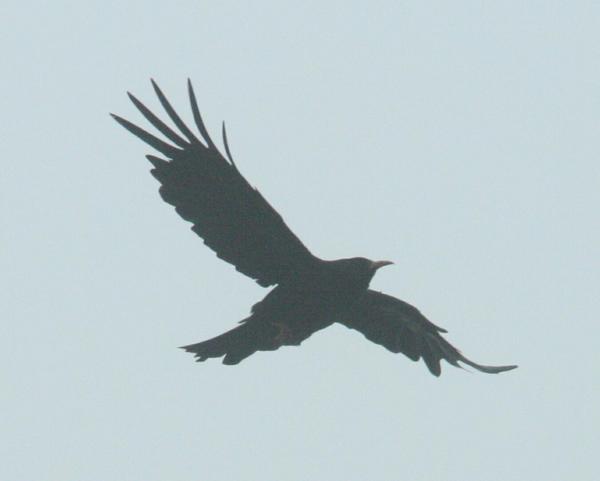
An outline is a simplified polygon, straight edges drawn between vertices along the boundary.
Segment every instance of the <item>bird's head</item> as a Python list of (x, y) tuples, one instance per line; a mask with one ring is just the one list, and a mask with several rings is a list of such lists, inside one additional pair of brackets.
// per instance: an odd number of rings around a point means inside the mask
[(367, 287), (378, 269), (385, 266), (393, 264), (391, 261), (375, 261), (361, 257), (354, 257), (356, 258), (344, 259), (336, 262), (343, 263), (344, 270), (350, 274), (351, 278), (355, 279), (360, 284), (364, 284), (365, 289)]
[(395, 262), (384, 260), (380, 260), (382, 261), (370, 261), (370, 267), (373, 272), (377, 271), (380, 268), (389, 265), (393, 265), (394, 263)]

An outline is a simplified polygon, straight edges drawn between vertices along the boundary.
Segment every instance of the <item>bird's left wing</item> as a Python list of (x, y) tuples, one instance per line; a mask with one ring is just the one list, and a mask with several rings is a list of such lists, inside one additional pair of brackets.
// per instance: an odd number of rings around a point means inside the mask
[(221, 154), (211, 139), (200, 115), (193, 89), (189, 81), (188, 88), (192, 112), (199, 134), (194, 134), (180, 118), (157, 85), (152, 81), (153, 87), (163, 107), (179, 132), (174, 131), (155, 115), (133, 95), (129, 94), (130, 99), (147, 120), (171, 143), (162, 140), (119, 116), (112, 115), (126, 129), (163, 154), (166, 160), (148, 154), (147, 159), (153, 164), (152, 174), (162, 184), (159, 191), (164, 200), (173, 206), (181, 217), (193, 223), (192, 229), (222, 259), (234, 265), (238, 271), (254, 279), (263, 287), (279, 283), (295, 270), (299, 265), (312, 262), (316, 259), (288, 227), (282, 218), (256, 189), (251, 186), (238, 170), (231, 156), (224, 127), (223, 138), (227, 158)]
[(441, 334), (448, 332), (434, 324), (424, 317), (417, 308), (405, 302), (391, 296), (372, 290), (368, 290), (358, 303), (351, 319), (347, 319), (339, 322), (350, 328), (360, 331), (366, 338), (382, 346), (395, 353), (402, 353), (414, 361), (423, 359), (431, 373), (438, 377), (441, 373), (440, 361), (444, 360), (457, 367), (461, 367), (458, 363), (463, 363), (483, 372), (490, 373), (498, 373), (516, 368), (516, 365), (504, 366), (486, 366), (478, 364), (464, 357), (461, 352), (444, 339)]

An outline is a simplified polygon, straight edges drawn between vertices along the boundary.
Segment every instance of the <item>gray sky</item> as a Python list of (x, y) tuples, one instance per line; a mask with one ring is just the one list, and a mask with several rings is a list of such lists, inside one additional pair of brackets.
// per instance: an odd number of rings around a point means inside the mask
[[(10, 2), (3, 4), (0, 49), (2, 61), (0, 212), (0, 323), (2, 346), (0, 413), (0, 478), (7, 480), (147, 481), (310, 480), (506, 481), (510, 480), (597, 480), (599, 407), (600, 165), (600, 3), (591, 1), (335, 2), (196, 2)], [(151, 150), (111, 121), (109, 111), (142, 121), (125, 96), (126, 89), (157, 108), (148, 79), (154, 76), (185, 118), (190, 119), (184, 81), (191, 76), (208, 126), (217, 139), (222, 118), (227, 121), (231, 146), (238, 165), (317, 255), (327, 258), (360, 255), (397, 262), (377, 275), (372, 286), (412, 303), (449, 331), (448, 339), (477, 362), (519, 364), (520, 369), (497, 377), (445, 367), (441, 379), (430, 376), (424, 365), (390, 353), (339, 325), (317, 334), (299, 347), (257, 354), (232, 369), (216, 361), (198, 364), (175, 346), (204, 340), (233, 326), (266, 291), (215, 257), (161, 198), (143, 155)]]

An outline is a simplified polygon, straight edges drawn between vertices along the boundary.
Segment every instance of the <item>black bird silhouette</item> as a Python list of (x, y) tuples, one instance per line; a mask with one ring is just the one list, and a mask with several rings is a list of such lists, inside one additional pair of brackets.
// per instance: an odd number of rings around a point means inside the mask
[(175, 132), (129, 92), (129, 98), (146, 119), (173, 144), (167, 143), (119, 116), (112, 115), (122, 126), (161, 153), (166, 159), (150, 155), (146, 156), (153, 166), (151, 173), (162, 184), (159, 191), (163, 199), (174, 207), (179, 216), (193, 224), (192, 229), (217, 256), (235, 266), (236, 270), (250, 277), (263, 287), (277, 285), (263, 299), (252, 307), (250, 315), (231, 330), (212, 339), (182, 347), (200, 360), (224, 357), (223, 364), (236, 364), (257, 351), (275, 350), (284, 345), (298, 345), (315, 332), (337, 322), (360, 332), (368, 339), (395, 353), (402, 353), (414, 361), (422, 358), (433, 375), (440, 376), (440, 359), (458, 367), (463, 363), (485, 373), (498, 373), (518, 366), (484, 366), (469, 360), (440, 335), (446, 331), (426, 319), (419, 310), (403, 301), (368, 288), (377, 269), (392, 263), (388, 261), (373, 261), (360, 257), (328, 261), (315, 257), (286, 225), (282, 218), (256, 189), (251, 186), (239, 171), (231, 155), (224, 123), (222, 133), (226, 156), (221, 154), (210, 137), (200, 115), (192, 85), (188, 79), (188, 90), (194, 120), (200, 135), (200, 139), (182, 121), (156, 83), (152, 84), (161, 104), (180, 133)]

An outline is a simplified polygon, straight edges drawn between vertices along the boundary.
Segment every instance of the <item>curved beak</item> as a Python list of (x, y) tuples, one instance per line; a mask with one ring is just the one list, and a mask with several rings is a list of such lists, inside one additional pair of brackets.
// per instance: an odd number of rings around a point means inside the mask
[(372, 262), (372, 266), (373, 270), (376, 270), (380, 268), (385, 266), (394, 264), (395, 263), (391, 261), (387, 261), (383, 260), (385, 261), (376, 261)]

